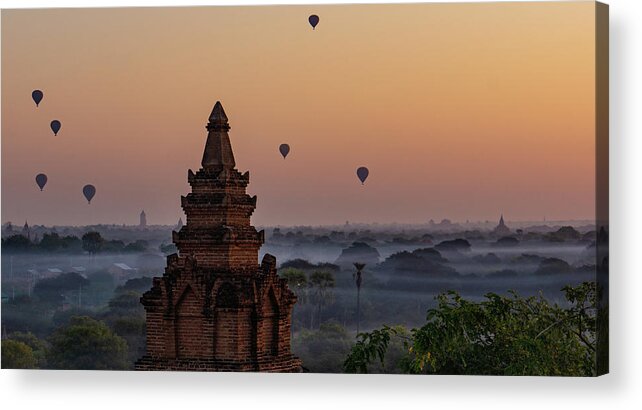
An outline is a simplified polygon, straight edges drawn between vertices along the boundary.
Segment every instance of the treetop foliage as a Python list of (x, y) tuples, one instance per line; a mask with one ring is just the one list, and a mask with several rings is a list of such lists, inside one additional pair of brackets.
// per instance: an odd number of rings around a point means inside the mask
[(481, 302), (468, 301), (455, 292), (442, 293), (437, 298), (438, 306), (428, 311), (426, 324), (421, 327), (407, 331), (402, 328), (385, 327), (366, 333), (359, 333), (357, 341), (344, 363), (344, 371), (351, 373), (367, 373), (375, 361), (382, 364), (392, 337), (403, 340), (405, 352), (397, 364), (407, 374), (429, 374), (591, 376), (595, 371), (596, 329), (596, 284), (587, 282), (578, 286), (563, 288), (569, 306), (551, 304), (541, 296), (524, 298), (512, 291), (507, 297), (489, 292)]

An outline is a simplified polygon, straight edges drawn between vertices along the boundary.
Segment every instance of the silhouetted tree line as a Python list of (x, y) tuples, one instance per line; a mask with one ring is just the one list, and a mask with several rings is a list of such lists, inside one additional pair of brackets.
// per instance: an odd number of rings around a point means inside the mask
[(121, 240), (106, 240), (97, 232), (87, 232), (80, 238), (73, 235), (61, 236), (57, 233), (54, 232), (50, 233), (45, 233), (40, 240), (32, 240), (20, 234), (10, 236), (6, 238), (2, 238), (2, 251), (10, 253), (55, 253), (78, 254), (86, 252), (92, 255), (99, 253), (127, 253), (146, 252), (149, 246), (148, 242), (144, 240), (137, 240), (126, 244)]

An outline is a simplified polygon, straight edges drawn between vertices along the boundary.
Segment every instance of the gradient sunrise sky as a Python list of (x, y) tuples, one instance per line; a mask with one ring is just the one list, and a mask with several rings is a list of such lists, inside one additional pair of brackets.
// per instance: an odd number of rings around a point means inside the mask
[[(595, 7), (593, 2), (515, 3), (76, 9), (2, 10), (2, 222), (54, 225), (108, 223), (137, 224), (139, 211), (145, 209), (149, 224), (174, 224), (182, 215), (179, 196), (188, 192), (187, 169), (198, 170), (206, 137), (205, 123), (214, 103), (220, 99), (230, 120), (230, 135), (239, 171), (251, 170), (248, 193), (259, 196), (253, 222), (258, 225), (311, 225), (356, 222), (425, 222), (430, 219), (495, 220), (501, 211), (510, 220), (594, 219), (595, 175)], [(98, 193), (90, 205), (82, 198), (82, 185), (95, 184)], [(354, 172), (362, 164), (370, 169), (370, 178), (362, 187)], [(30, 98), (33, 89), (43, 89), (45, 97), (38, 109)], [(50, 179), (42, 193), (33, 178), (43, 171)], [(62, 121), (62, 131), (55, 138), (48, 126), (53, 118)], [(284, 161), (277, 150), (280, 143), (290, 143), (291, 153)], [(312, 13), (320, 15), (320, 23), (313, 32), (306, 19)]]

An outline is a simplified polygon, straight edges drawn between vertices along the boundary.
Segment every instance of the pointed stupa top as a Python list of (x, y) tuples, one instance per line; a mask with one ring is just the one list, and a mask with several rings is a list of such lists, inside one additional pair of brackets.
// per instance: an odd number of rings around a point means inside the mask
[(232, 169), (236, 166), (228, 134), (227, 132), (230, 128), (227, 117), (220, 101), (217, 101), (209, 117), (209, 121), (206, 128), (209, 132), (203, 156), (202, 163), (203, 168), (210, 169)]
[(208, 131), (222, 129), (220, 130), (227, 130), (231, 129), (228, 123), (228, 119), (220, 101), (217, 101), (209, 117), (209, 122), (207, 126)]
[(503, 214), (501, 214), (499, 224), (501, 226), (505, 225), (504, 221)]

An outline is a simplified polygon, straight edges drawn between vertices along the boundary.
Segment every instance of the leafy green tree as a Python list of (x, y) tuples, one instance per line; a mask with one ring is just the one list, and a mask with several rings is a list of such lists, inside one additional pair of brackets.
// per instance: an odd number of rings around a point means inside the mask
[(146, 322), (144, 316), (131, 315), (133, 316), (116, 317), (110, 324), (111, 329), (119, 336), (123, 338), (127, 342), (128, 352), (128, 361), (132, 364), (145, 353), (145, 336)]
[(8, 336), (8, 340), (12, 340), (18, 342), (24, 343), (26, 345), (31, 348), (33, 356), (36, 361), (36, 368), (44, 368), (46, 365), (46, 360), (47, 346), (45, 342), (34, 335), (33, 333), (29, 332), (24, 333), (22, 332), (13, 332)]
[(54, 329), (59, 327), (68, 326), (74, 317), (85, 316), (93, 318), (98, 320), (98, 314), (93, 310), (82, 307), (73, 306), (67, 309), (60, 309), (56, 311), (51, 318), (51, 321), (54, 327)]
[(392, 338), (402, 339), (406, 351), (399, 361), (400, 368), (407, 373), (510, 375), (588, 376), (595, 374), (595, 346), (596, 284), (587, 282), (575, 287), (563, 288), (569, 305), (564, 307), (547, 302), (542, 296), (523, 298), (513, 292), (508, 297), (490, 293), (482, 302), (471, 302), (464, 299), (455, 292), (450, 292), (437, 296), (438, 306), (428, 311), (427, 322), (423, 327), (406, 332), (402, 329), (385, 326), (369, 333), (361, 333), (344, 363), (344, 371), (352, 373), (367, 373), (375, 362), (382, 363)]
[[(312, 289), (312, 298), (317, 307), (317, 321), (321, 323), (321, 316), (322, 308), (330, 303), (333, 299), (333, 294), (332, 290), (335, 285), (335, 279), (332, 273), (325, 271), (315, 271), (310, 276), (309, 285)], [(311, 314), (310, 328), (313, 328), (313, 319)]]
[(55, 369), (100, 370), (123, 370), (131, 367), (127, 356), (127, 344), (124, 339), (113, 333), (105, 323), (83, 316), (72, 318), (68, 326), (60, 328), (51, 335), (49, 340), (51, 346), (47, 356), (48, 367)]
[(2, 368), (11, 369), (36, 369), (38, 362), (31, 347), (22, 342), (10, 339), (3, 339), (1, 342), (1, 354)]
[(82, 249), (89, 253), (91, 257), (92, 256), (99, 252), (104, 244), (104, 240), (100, 234), (100, 233), (92, 231), (85, 233), (82, 237)]

